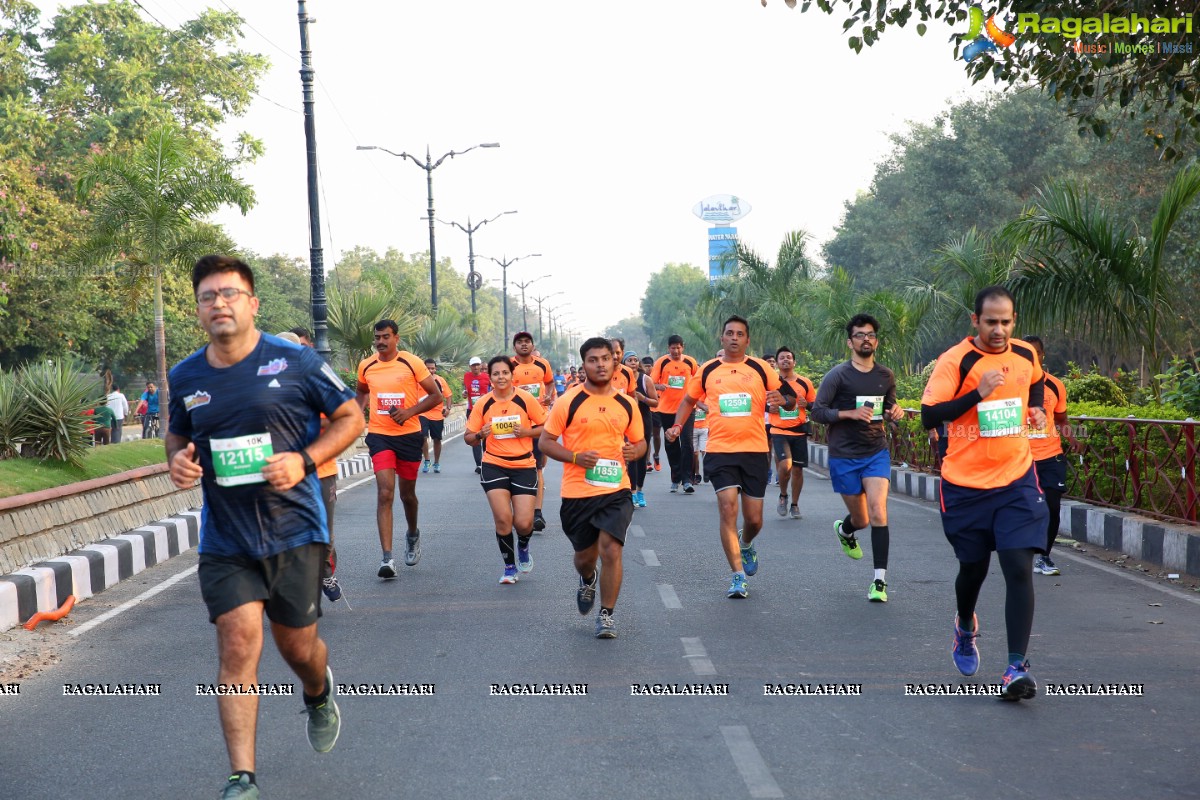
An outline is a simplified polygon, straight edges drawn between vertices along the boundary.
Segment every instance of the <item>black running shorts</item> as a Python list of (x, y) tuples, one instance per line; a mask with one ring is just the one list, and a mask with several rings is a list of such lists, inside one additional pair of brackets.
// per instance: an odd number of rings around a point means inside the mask
[(507, 468), (484, 462), (481, 468), (480, 483), (485, 492), (496, 490), (508, 491), (512, 496), (527, 495), (536, 496), (537, 490), (537, 474), (536, 469), (531, 467), (519, 468)]
[(623, 545), (625, 541), (627, 530), (633, 516), (633, 509), (630, 490), (622, 489), (614, 493), (582, 498), (565, 498), (561, 500), (560, 515), (564, 531), (577, 553), (586, 550), (598, 542), (600, 531), (605, 531)]
[(250, 602), (265, 601), (265, 611), (271, 621), (288, 627), (302, 628), (316, 623), (321, 614), (320, 606), (322, 565), (326, 558), (327, 544), (309, 543), (263, 559), (257, 559), (246, 556), (222, 556), (200, 553), (198, 575), (202, 595), (213, 623), (223, 614)]
[(709, 451), (704, 456), (704, 474), (717, 492), (736, 487), (746, 496), (753, 499), (761, 499), (765, 497), (770, 463), (769, 454), (764, 452), (717, 453)]

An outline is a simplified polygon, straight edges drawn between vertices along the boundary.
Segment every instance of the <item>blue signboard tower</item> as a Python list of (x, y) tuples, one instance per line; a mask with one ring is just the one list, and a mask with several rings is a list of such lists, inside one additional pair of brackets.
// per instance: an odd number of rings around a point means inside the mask
[(734, 195), (715, 195), (698, 202), (692, 212), (703, 221), (711, 223), (708, 233), (708, 271), (710, 283), (730, 275), (736, 266), (734, 251), (737, 239), (737, 228), (729, 224), (751, 212), (749, 204)]

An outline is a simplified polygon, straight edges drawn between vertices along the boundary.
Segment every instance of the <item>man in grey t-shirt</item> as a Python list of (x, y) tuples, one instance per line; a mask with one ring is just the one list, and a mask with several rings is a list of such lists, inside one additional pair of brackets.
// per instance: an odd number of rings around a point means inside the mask
[(859, 313), (847, 323), (847, 344), (851, 351), (851, 359), (833, 368), (822, 380), (810, 415), (813, 420), (828, 425), (829, 469), (833, 489), (841, 495), (849, 513), (844, 519), (835, 521), (834, 527), (844, 552), (852, 559), (861, 559), (863, 554), (854, 532), (870, 525), (874, 573), (867, 597), (872, 602), (887, 602), (886, 573), (890, 538), (886, 506), (890, 477), (890, 458), (884, 419), (898, 420), (904, 413), (896, 403), (895, 377), (891, 370), (875, 363), (879, 324), (875, 317)]

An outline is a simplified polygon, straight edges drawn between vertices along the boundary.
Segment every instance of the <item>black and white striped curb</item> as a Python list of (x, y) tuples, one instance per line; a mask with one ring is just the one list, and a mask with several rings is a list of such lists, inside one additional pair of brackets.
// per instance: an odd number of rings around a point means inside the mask
[(0, 578), (0, 631), (23, 623), (39, 611), (52, 611), (58, 608), (73, 594), (77, 601), (86, 599), (152, 566), (163, 562), (198, 545), (201, 511), (189, 510), (123, 534), (91, 544), (62, 556), (38, 563)]
[[(198, 546), (201, 510), (189, 510), (48, 560), (0, 577), (0, 632), (22, 624), (37, 612), (57, 610), (71, 594), (80, 602), (144, 570)], [(359, 453), (351, 457), (338, 460), (339, 479), (372, 470), (369, 454)]]

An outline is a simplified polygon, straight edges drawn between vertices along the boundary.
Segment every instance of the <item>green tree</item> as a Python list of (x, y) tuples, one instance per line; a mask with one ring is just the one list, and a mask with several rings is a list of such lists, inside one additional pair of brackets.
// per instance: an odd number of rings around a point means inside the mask
[(666, 341), (669, 336), (676, 333), (684, 336), (685, 340), (693, 339), (686, 333), (704, 331), (706, 337), (712, 337), (717, 323), (697, 310), (708, 285), (708, 279), (700, 269), (689, 264), (669, 263), (651, 276), (641, 302), (641, 313), (647, 331), (657, 353), (666, 352)]
[[(962, 66), (975, 82), (988, 78), (1010, 89), (1034, 82), (1079, 121), (1079, 132), (1105, 136), (1115, 118), (1135, 119), (1168, 160), (1184, 155), (1200, 141), (1200, 108), (1196, 81), (1198, 62), (1188, 32), (1164, 33), (1140, 28), (1135, 32), (1117, 34), (1124, 44), (1149, 46), (1147, 52), (1106, 53), (1093, 57), (1075, 54), (1071, 49), (1079, 36), (1023, 31), (1010, 46), (994, 48)], [(816, 0), (815, 7), (828, 14), (843, 16), (848, 46), (858, 53), (878, 42), (887, 27), (903, 27), (916, 20), (916, 31), (923, 36), (931, 19), (944, 20), (956, 25), (956, 58), (970, 42), (964, 34), (978, 35), (983, 18), (978, 0)], [(1130, 15), (1176, 17), (1196, 11), (1192, 0), (1160, 0), (1151, 4), (1140, 0), (1111, 0), (1103, 4), (1002, 0), (987, 7), (1011, 33), (1016, 33), (1014, 15), (1022, 13), (1051, 17), (1109, 16), (1126, 18)], [(1176, 51), (1158, 46), (1163, 41), (1180, 45)], [(805, 12), (815, 4), (810, 0), (803, 0), (801, 7)]]
[(477, 341), (468, 328), (464, 326), (462, 319), (454, 309), (439, 305), (437, 317), (425, 318), (419, 329), (407, 340), (407, 349), (425, 359), (433, 358), (439, 365), (452, 370), (459, 370), (465, 367), (477, 346)]
[(1162, 259), (1175, 224), (1200, 193), (1200, 164), (1180, 169), (1163, 194), (1148, 237), (1139, 236), (1134, 222), (1069, 184), (1056, 185), (1041, 193), (1035, 206), (1013, 224), (1012, 231), (1023, 243), (1019, 268), (1010, 285), (1020, 293), (1022, 312), (1037, 320), (1075, 328), (1113, 348), (1140, 348), (1147, 358), (1150, 375), (1160, 375), (1167, 347), (1161, 327), (1163, 316), (1172, 312), (1174, 291)]
[[(648, 346), (650, 342), (645, 323), (641, 316), (630, 316), (606, 328), (602, 335), (608, 338), (624, 338), (626, 350), (636, 352), (640, 356), (650, 355)], [(664, 351), (656, 350), (654, 355), (661, 355)]]
[(128, 156), (97, 154), (86, 165), (77, 187), (80, 202), (92, 201), (91, 229), (76, 251), (76, 263), (89, 265), (121, 262), (133, 290), (149, 282), (153, 286), (154, 333), (157, 374), (164, 395), (162, 405), (164, 427), (167, 421), (166, 345), (163, 294), (163, 270), (187, 267), (199, 257), (228, 243), (209, 226), (201, 224), (204, 217), (227, 205), (237, 205), (245, 214), (254, 202), (253, 190), (234, 175), (231, 163), (194, 146), (176, 127), (164, 126), (153, 131), (141, 147)]

